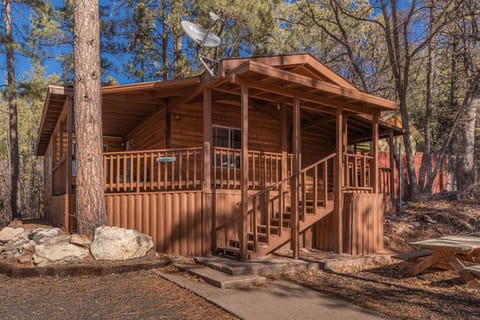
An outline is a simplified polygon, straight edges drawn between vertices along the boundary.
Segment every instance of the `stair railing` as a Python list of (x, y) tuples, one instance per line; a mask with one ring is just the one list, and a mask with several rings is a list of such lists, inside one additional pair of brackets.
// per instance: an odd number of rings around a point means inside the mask
[[(266, 237), (266, 243), (268, 244), (272, 235), (281, 237), (284, 231), (284, 214), (287, 210), (291, 201), (291, 192), (294, 175), (293, 175), (283, 179), (273, 185), (247, 197), (247, 218), (248, 224), (245, 236), (253, 242), (253, 250), (258, 251), (260, 233), (259, 232), (259, 227), (263, 229), (262, 237)], [(302, 169), (300, 173), (300, 197), (302, 205), (302, 222), (308, 213), (317, 214), (318, 207), (326, 207), (328, 199), (329, 186), (333, 184), (333, 178), (329, 174), (329, 168), (333, 168), (333, 163), (336, 152)], [(313, 212), (309, 212), (306, 203), (312, 203)], [(312, 195), (311, 199), (307, 194)], [(254, 239), (249, 238), (250, 234)]]

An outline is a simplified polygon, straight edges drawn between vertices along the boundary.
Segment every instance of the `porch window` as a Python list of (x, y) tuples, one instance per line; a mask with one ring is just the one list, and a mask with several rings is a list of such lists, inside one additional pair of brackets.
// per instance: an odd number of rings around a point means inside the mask
[(215, 163), (217, 167), (221, 167), (240, 168), (240, 156), (237, 150), (241, 149), (241, 129), (229, 127), (217, 126), (212, 126), (213, 143), (213, 147), (233, 149), (233, 150), (220, 153), (215, 152)]

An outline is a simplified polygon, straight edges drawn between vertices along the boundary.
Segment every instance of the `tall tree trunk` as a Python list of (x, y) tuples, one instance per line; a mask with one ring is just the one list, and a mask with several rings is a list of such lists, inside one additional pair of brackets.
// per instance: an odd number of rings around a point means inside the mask
[(11, 4), (10, 0), (5, 0), (5, 21), (6, 43), (7, 76), (8, 90), (7, 99), (8, 97), (9, 113), (9, 133), (10, 155), (11, 184), (10, 203), (12, 219), (20, 219), (21, 217), (18, 206), (19, 172), (19, 153), (18, 140), (17, 119), (16, 84), (14, 64), (14, 42), (12, 33)]
[(465, 190), (475, 182), (475, 174), (474, 170), (475, 156), (474, 152), (475, 142), (476, 115), (479, 109), (480, 103), (480, 69), (476, 69), (476, 73), (470, 83), (470, 88), (468, 94), (468, 99), (465, 104), (466, 108), (464, 118), (464, 125), (462, 129), (463, 141), (463, 155), (461, 163), (461, 174), (460, 178), (461, 182), (461, 190)]
[(93, 234), (96, 227), (106, 223), (106, 213), (104, 199), (104, 188), (102, 158), (103, 147), (102, 138), (100, 76), (101, 78), (99, 47), (100, 38), (99, 31), (99, 14), (98, 1), (75, 0), (74, 19), (74, 63), (75, 69), (74, 94), (75, 125), (77, 146), (76, 209), (79, 233), (84, 234)]
[(167, 5), (166, 0), (162, 0), (161, 3), (161, 20), (163, 24), (162, 29), (162, 57), (163, 69), (161, 75), (162, 73), (162, 80), (164, 81), (168, 79), (169, 68), (168, 63), (169, 62), (167, 56), (168, 58), (168, 30), (166, 20), (166, 7)]
[(427, 192), (426, 187), (427, 181), (432, 174), (432, 152), (431, 148), (432, 136), (431, 130), (432, 122), (432, 116), (434, 109), (433, 99), (434, 93), (435, 62), (436, 42), (436, 38), (432, 31), (435, 27), (434, 8), (434, 1), (430, 8), (430, 19), (429, 34), (430, 38), (428, 45), (427, 74), (426, 101), (425, 113), (424, 130), (425, 149), (422, 158), (422, 162), (419, 174), (419, 189), (423, 192)]

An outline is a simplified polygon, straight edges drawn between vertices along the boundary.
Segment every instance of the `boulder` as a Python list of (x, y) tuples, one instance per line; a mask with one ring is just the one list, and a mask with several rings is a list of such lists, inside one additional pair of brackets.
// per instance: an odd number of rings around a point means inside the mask
[(69, 243), (63, 242), (59, 242), (52, 244), (39, 244), (35, 246), (35, 253), (32, 259), (34, 264), (38, 266), (44, 266), (54, 264), (67, 264), (80, 262), (86, 258), (89, 254), (88, 249), (77, 246)]
[(62, 242), (66, 243), (70, 243), (71, 236), (67, 234), (61, 234), (56, 236), (50, 237), (43, 237), (36, 241), (34, 241), (36, 244), (51, 245)]
[(88, 248), (92, 242), (92, 241), (89, 237), (80, 235), (78, 234), (74, 234), (71, 236), (70, 243), (73, 244), (83, 247)]
[(19, 228), (5, 227), (0, 232), (0, 243), (5, 243), (10, 241), (19, 236), (25, 232), (24, 228), (20, 227)]
[(105, 226), (96, 228), (94, 239), (90, 246), (90, 250), (93, 256), (97, 260), (124, 260), (144, 257), (149, 250), (153, 247), (153, 242), (151, 237), (136, 230)]
[(35, 241), (38, 241), (43, 238), (48, 237), (55, 237), (61, 234), (61, 229), (57, 228), (38, 228), (34, 230), (33, 230), (29, 238)]

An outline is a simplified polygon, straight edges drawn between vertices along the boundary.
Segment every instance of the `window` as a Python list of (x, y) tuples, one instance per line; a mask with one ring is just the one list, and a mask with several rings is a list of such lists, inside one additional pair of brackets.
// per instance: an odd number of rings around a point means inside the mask
[(236, 128), (213, 126), (213, 146), (216, 147), (239, 149), (241, 148), (241, 130)]
[[(213, 147), (225, 148), (234, 149), (241, 149), (241, 130), (237, 128), (224, 127), (218, 126), (213, 126)], [(221, 167), (240, 168), (240, 157), (238, 152), (231, 151), (233, 152), (228, 152), (221, 154), (223, 155), (217, 154), (215, 156), (215, 163), (217, 167)]]

